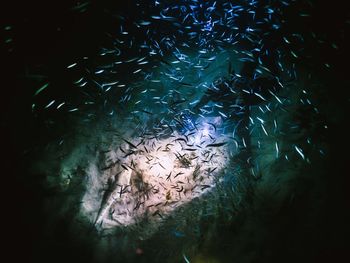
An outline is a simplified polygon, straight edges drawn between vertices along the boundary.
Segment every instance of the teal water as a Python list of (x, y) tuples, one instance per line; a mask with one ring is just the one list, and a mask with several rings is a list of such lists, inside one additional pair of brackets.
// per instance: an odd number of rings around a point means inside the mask
[[(6, 58), (14, 64), (8, 78), (10, 95), (2, 118), (8, 140), (6, 146), (8, 173), (9, 194), (5, 194), (9, 202), (5, 210), (11, 219), (8, 243), (21, 250), (34, 262), (109, 262), (265, 262), (296, 261), (314, 262), (324, 259), (340, 258), (346, 252), (346, 174), (343, 170), (348, 156), (339, 152), (347, 147), (343, 139), (347, 134), (345, 124), (349, 98), (345, 89), (349, 83), (346, 76), (344, 35), (349, 25), (341, 12), (336, 19), (323, 20), (330, 12), (324, 4), (291, 1), (290, 5), (277, 10), (267, 25), (279, 24), (281, 29), (261, 26), (262, 32), (254, 33), (237, 31), (233, 22), (225, 21), (240, 36), (227, 42), (219, 42), (231, 36), (215, 33), (224, 30), (221, 25), (178, 21), (172, 18), (183, 14), (166, 10), (159, 19), (159, 10), (169, 5), (175, 8), (176, 2), (165, 2), (157, 6), (106, 3), (92, 3), (86, 11), (77, 12), (62, 5), (56, 11), (58, 15), (51, 16), (48, 7), (29, 7), (28, 26), (19, 14), (11, 29), (5, 31), (15, 39), (9, 42)], [(137, 226), (114, 227), (110, 233), (100, 233), (93, 224), (97, 209), (108, 186), (109, 173), (100, 173), (104, 179), (92, 184), (88, 168), (93, 164), (103, 167), (105, 160), (100, 152), (121, 146), (120, 138), (125, 138), (134, 143), (145, 128), (154, 134), (164, 131), (160, 141), (171, 134), (169, 126), (180, 132), (190, 128), (181, 126), (173, 119), (185, 113), (194, 122), (217, 116), (223, 122), (217, 131), (229, 137), (229, 160), (220, 182), (207, 193), (177, 208), (159, 223), (153, 224), (147, 216)], [(266, 101), (257, 96), (253, 97), (259, 104), (250, 105), (246, 128), (234, 128), (243, 117), (236, 116), (230, 101), (239, 98), (234, 104), (244, 105), (253, 99), (236, 89), (239, 94), (221, 98), (221, 92), (205, 94), (219, 80), (233, 78), (239, 82), (244, 62), (248, 59), (258, 60), (261, 56), (262, 64), (254, 72), (264, 78), (276, 75), (283, 86), (272, 95), (266, 92)], [(265, 3), (249, 5), (242, 0), (243, 11), (237, 11), (237, 26), (254, 28), (247, 11), (256, 11), (256, 17), (268, 15)], [(260, 41), (266, 41), (273, 60), (251, 49)], [(214, 1), (206, 4), (213, 8), (213, 20), (226, 12), (219, 2), (214, 7)], [(84, 196), (91, 198), (91, 213), (85, 213), (83, 207)], [(45, 27), (35, 15), (39, 14), (49, 21)], [(197, 20), (211, 21), (200, 13)], [(202, 103), (200, 111), (194, 107)], [(249, 141), (241, 141), (248, 134)]]

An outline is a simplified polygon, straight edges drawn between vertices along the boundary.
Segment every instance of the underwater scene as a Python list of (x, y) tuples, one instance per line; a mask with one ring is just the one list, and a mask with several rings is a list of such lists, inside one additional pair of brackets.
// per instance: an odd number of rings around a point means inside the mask
[(4, 56), (2, 129), (4, 133), (3, 214), (5, 232), (10, 262), (152, 262), (177, 263), (337, 262), (349, 256), (349, 173), (346, 166), (349, 162), (349, 87), (347, 41), (350, 24), (349, 12), (342, 2), (302, 0), (188, 0), (72, 1), (52, 2), (40, 0), (9, 4), (2, 26)]

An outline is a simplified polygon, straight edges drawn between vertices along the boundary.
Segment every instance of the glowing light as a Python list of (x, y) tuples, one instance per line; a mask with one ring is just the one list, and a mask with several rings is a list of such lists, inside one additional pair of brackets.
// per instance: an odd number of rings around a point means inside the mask
[[(126, 143), (116, 150), (108, 153), (108, 159), (117, 164), (104, 172), (99, 172), (96, 164), (91, 164), (88, 174), (91, 184), (83, 199), (82, 212), (89, 217), (98, 229), (112, 229), (117, 226), (125, 226), (133, 224), (145, 217), (150, 221), (161, 222), (176, 208), (209, 191), (214, 187), (218, 179), (217, 177), (222, 168), (226, 165), (229, 158), (227, 146), (206, 148), (205, 145), (215, 142), (216, 138), (210, 137), (209, 125), (205, 123), (197, 125), (197, 130), (187, 135), (188, 143), (181, 134), (174, 132), (171, 137), (160, 140), (155, 138), (147, 140), (136, 149), (132, 149)], [(108, 190), (101, 189), (102, 186), (108, 185), (107, 181), (112, 181)], [(226, 140), (225, 135), (220, 135), (219, 141)], [(127, 151), (133, 151), (131, 155), (124, 156)], [(97, 203), (96, 199), (102, 200)], [(106, 182), (101, 182), (102, 178)]]

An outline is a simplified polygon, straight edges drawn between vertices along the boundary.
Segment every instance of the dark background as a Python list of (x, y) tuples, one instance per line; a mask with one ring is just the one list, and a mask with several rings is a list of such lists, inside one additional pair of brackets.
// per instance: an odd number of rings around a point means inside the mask
[[(29, 173), (28, 169), (32, 155), (28, 157), (27, 151), (55, 137), (55, 131), (48, 128), (43, 120), (33, 116), (31, 109), (34, 87), (38, 87), (47, 79), (53, 80), (61, 84), (61, 88), (69, 87), (68, 80), (62, 79), (65, 67), (77, 58), (97, 52), (105, 40), (104, 30), (112, 27), (110, 18), (104, 15), (103, 9), (112, 5), (123, 12), (133, 12), (126, 2), (116, 4), (105, 0), (90, 2), (87, 12), (80, 13), (71, 9), (76, 5), (77, 1), (50, 1), (34, 0), (32, 1), (12, 2), (6, 6), (1, 6), (2, 78), (1, 114), (2, 148), (1, 197), (2, 240), (6, 245), (2, 247), (10, 257), (8, 262), (35, 262), (32, 254), (52, 255), (52, 262), (89, 262), (90, 254), (82, 244), (70, 242), (64, 223), (57, 227), (57, 240), (46, 240), (43, 226), (46, 219), (43, 209), (43, 200), (50, 194), (42, 186), (43, 176)], [(327, 192), (320, 216), (313, 222), (305, 215), (312, 206), (306, 195), (299, 198), (294, 206), (284, 212), (283, 218), (291, 218), (283, 231), (276, 230), (264, 246), (276, 248), (274, 254), (263, 258), (259, 262), (310, 262), (337, 261), (344, 257), (349, 260), (349, 187), (349, 116), (349, 80), (348, 47), (345, 37), (349, 31), (349, 19), (346, 4), (339, 1), (313, 1), (312, 17), (301, 24), (299, 19), (293, 20), (293, 11), (288, 20), (288, 30), (302, 31), (310, 28), (317, 33), (328, 43), (336, 42), (339, 48), (335, 50), (329, 45), (317, 45), (312, 42), (304, 44), (315, 66), (314, 70), (322, 77), (323, 91), (325, 103), (337, 108), (337, 115), (329, 125), (329, 129), (326, 139), (329, 149), (325, 161), (327, 169), (320, 180), (325, 180)], [(41, 80), (26, 76), (26, 72), (46, 76)], [(333, 66), (326, 71), (323, 65), (325, 61)], [(11, 26), (11, 30), (5, 30), (5, 26)], [(10, 43), (5, 41), (11, 37)], [(41, 245), (47, 242), (47, 246)]]

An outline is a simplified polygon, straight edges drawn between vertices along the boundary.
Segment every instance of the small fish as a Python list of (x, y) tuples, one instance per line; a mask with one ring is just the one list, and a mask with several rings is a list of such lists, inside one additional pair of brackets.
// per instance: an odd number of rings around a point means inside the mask
[(210, 185), (200, 185), (201, 187), (202, 192), (203, 190), (211, 187)]
[(266, 136), (268, 136), (268, 134), (263, 124), (261, 124), (261, 127)]
[(217, 143), (209, 144), (205, 147), (220, 147), (228, 143), (226, 142), (221, 142), (223, 143)]
[(276, 95), (270, 90), (268, 90), (271, 95), (273, 95), (280, 104), (283, 104), (281, 100), (276, 96), (278, 95)]
[(153, 216), (157, 215), (162, 218), (164, 217), (161, 215), (159, 210), (155, 211), (152, 215)]
[(174, 140), (177, 141), (185, 141), (183, 142), (187, 143), (187, 140), (183, 138), (178, 138)]
[(190, 263), (189, 259), (187, 258), (185, 254), (183, 254), (183, 257), (186, 263)]
[(35, 92), (34, 96), (36, 96), (37, 95), (49, 86), (49, 83), (47, 83), (45, 84)]
[(197, 151), (197, 149), (191, 148), (185, 148), (182, 150), (191, 151)]
[(50, 103), (45, 106), (45, 109), (49, 107), (55, 103), (55, 100), (52, 100)]
[(265, 122), (262, 118), (258, 117), (257, 118), (263, 125)]
[(140, 110), (140, 111), (150, 115), (153, 115), (153, 113), (145, 110)]
[(262, 95), (256, 92), (253, 94), (255, 95), (262, 99), (262, 100), (267, 101)]
[(152, 16), (150, 17), (156, 20), (160, 20), (162, 18), (159, 16)]
[(133, 144), (125, 139), (122, 140), (125, 142), (133, 148), (137, 149), (135, 148), (138, 148)]
[(279, 156), (279, 149), (277, 141), (275, 144), (276, 154), (276, 160)]
[(72, 63), (74, 64), (70, 64), (68, 67), (67, 65), (67, 69), (69, 69), (74, 67), (78, 64), (76, 63)]
[(296, 146), (294, 146), (294, 147), (297, 152), (302, 158), (304, 161), (305, 159), (305, 157), (302, 151), (302, 149)]
[(146, 26), (151, 24), (151, 22), (149, 21), (140, 21), (139, 24), (143, 26)]
[(63, 102), (57, 106), (56, 109), (58, 109), (62, 107), (65, 103), (66, 102)]
[(210, 167), (208, 171), (209, 174), (214, 172), (217, 168), (216, 166), (215, 169), (214, 167), (211, 171), (210, 169)]
[(194, 85), (191, 84), (180, 81), (179, 80), (179, 84), (184, 85), (182, 86), (187, 86), (191, 87)]
[(283, 37), (283, 40), (288, 44), (290, 44), (290, 40), (289, 42), (288, 39), (285, 37)]
[(218, 111), (220, 115), (224, 117), (224, 118), (228, 118), (228, 116), (220, 111)]
[(185, 189), (184, 188), (182, 185), (181, 188), (179, 190), (175, 190), (180, 193), (181, 192)]
[(125, 170), (129, 170), (128, 169), (125, 165), (121, 164), (122, 168), (124, 168)]
[(175, 178), (180, 175), (185, 174), (182, 172), (177, 173), (174, 177)]
[(158, 162), (159, 166), (160, 165), (165, 171), (166, 169), (162, 164)]
[(291, 51), (289, 52), (294, 56), (292, 57), (298, 58), (297, 54), (295, 52)]

